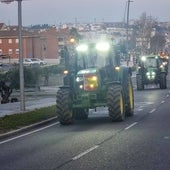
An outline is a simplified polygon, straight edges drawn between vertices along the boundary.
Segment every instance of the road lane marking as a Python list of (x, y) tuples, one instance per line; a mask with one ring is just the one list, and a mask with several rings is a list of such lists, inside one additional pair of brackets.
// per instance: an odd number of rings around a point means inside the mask
[(59, 124), (59, 122), (54, 123), (52, 124), (41, 128), (27, 133), (14, 137), (0, 142), (0, 145), (14, 140), (20, 138), (24, 137), (29, 135), (43, 130), (53, 126)]
[(92, 151), (98, 148), (99, 146), (100, 145), (96, 145), (92, 147), (83, 152), (72, 158), (72, 160), (76, 160), (82, 157)]
[(162, 102), (161, 100), (161, 104), (165, 103), (164, 99)]
[(156, 109), (152, 109), (149, 113), (152, 113), (156, 111)]
[(136, 125), (138, 122), (135, 122), (133, 123), (124, 129), (127, 130)]

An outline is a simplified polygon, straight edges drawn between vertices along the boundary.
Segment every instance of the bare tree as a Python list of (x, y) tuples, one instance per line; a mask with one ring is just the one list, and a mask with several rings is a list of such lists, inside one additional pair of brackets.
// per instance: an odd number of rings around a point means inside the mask
[(136, 42), (137, 40), (136, 45), (139, 50), (140, 48), (140, 53), (145, 53), (145, 54), (150, 52), (151, 42), (151, 38), (153, 37), (155, 30), (156, 29), (154, 29), (157, 24), (157, 20), (154, 18), (150, 16), (147, 16), (146, 13), (143, 13), (140, 18), (141, 19), (137, 20), (135, 26), (136, 24)]
[(157, 53), (160, 51), (163, 51), (164, 48), (166, 43), (165, 35), (160, 33), (156, 33), (151, 39), (151, 43), (150, 41), (151, 47), (150, 48), (152, 52)]

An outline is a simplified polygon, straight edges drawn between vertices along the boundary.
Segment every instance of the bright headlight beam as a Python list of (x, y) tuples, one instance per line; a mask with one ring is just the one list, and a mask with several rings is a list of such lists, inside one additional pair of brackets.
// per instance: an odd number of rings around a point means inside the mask
[(86, 44), (82, 44), (78, 46), (77, 45), (76, 50), (79, 52), (86, 52), (88, 50), (88, 46)]
[(99, 51), (105, 52), (109, 50), (110, 48), (110, 47), (109, 43), (105, 42), (100, 42), (96, 44), (96, 49)]
[(144, 56), (142, 56), (141, 59), (144, 63), (146, 61), (146, 57)]

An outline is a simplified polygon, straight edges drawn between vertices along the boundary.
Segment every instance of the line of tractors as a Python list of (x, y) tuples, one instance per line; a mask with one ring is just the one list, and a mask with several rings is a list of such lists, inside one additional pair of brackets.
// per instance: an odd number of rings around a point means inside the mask
[[(57, 93), (56, 100), (56, 106), (58, 117), (60, 124), (65, 125), (71, 124), (74, 120), (79, 119), (87, 119), (89, 114), (89, 109), (95, 109), (95, 111), (97, 107), (103, 107), (103, 106), (108, 108), (108, 115), (111, 121), (124, 121), (127, 116), (133, 116), (134, 108), (134, 94), (133, 87), (131, 79), (132, 72), (130, 67), (126, 66), (121, 66), (120, 63), (119, 58), (115, 52), (117, 47), (111, 40), (105, 39), (96, 39), (98, 40), (83, 41), (76, 44), (70, 47), (64, 46), (64, 55), (65, 70), (64, 85), (60, 87)], [(167, 80), (166, 80), (168, 72), (169, 56), (167, 55), (162, 55), (161, 53), (157, 55), (152, 54), (139, 57), (137, 62), (138, 70), (137, 68), (136, 78), (137, 90), (144, 90), (145, 86), (149, 84), (154, 84), (158, 85), (162, 89), (167, 89)]]

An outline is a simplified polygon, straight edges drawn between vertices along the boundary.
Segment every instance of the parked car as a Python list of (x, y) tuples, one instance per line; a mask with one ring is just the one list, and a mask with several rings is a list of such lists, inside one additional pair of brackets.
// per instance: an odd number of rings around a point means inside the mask
[(23, 60), (23, 64), (26, 66), (32, 66), (30, 65), (34, 64), (32, 60), (28, 58), (24, 58)]
[(35, 63), (37, 63), (41, 65), (43, 65), (47, 64), (45, 61), (38, 58), (31, 58), (31, 61)]
[(43, 65), (48, 64), (46, 62), (40, 59), (36, 58), (25, 58), (23, 59), (23, 63), (25, 66), (38, 65)]

